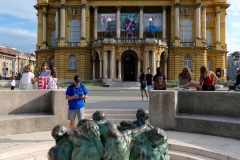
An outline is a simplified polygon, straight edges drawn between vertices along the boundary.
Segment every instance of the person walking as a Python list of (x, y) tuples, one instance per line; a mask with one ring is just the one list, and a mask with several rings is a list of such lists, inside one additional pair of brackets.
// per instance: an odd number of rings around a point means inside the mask
[(11, 86), (11, 90), (14, 90), (15, 86), (16, 82), (15, 84), (15, 78), (16, 77), (12, 76)]
[(148, 97), (146, 89), (146, 84), (145, 75), (142, 69), (141, 68), (140, 78), (139, 76), (140, 82), (140, 87), (142, 100), (143, 102), (144, 98), (143, 91), (145, 94), (148, 102)]
[(81, 83), (80, 77), (79, 75), (75, 75), (74, 78), (74, 84), (69, 85), (66, 91), (66, 100), (68, 100), (68, 120), (70, 120), (70, 128), (74, 128), (75, 126), (74, 121), (75, 123), (76, 114), (79, 122), (82, 119), (84, 119), (84, 106), (85, 100), (88, 96), (88, 91), (86, 87), (82, 84)]
[(192, 86), (194, 86), (197, 90), (210, 91), (214, 91), (215, 89), (214, 85), (215, 85), (218, 79), (218, 78), (214, 72), (209, 70), (208, 69), (206, 66), (201, 66), (200, 69), (200, 79), (198, 83), (194, 82), (190, 82), (184, 85), (181, 85), (180, 88), (186, 88)]
[(153, 75), (151, 73), (151, 69), (149, 68), (147, 68), (147, 72), (146, 77), (147, 87), (148, 95), (149, 97), (149, 93), (152, 89), (152, 85)]

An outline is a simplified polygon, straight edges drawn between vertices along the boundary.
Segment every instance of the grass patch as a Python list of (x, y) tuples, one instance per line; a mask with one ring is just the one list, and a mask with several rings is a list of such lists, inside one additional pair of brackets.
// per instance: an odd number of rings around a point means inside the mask
[(171, 88), (176, 87), (180, 84), (179, 83), (178, 81), (167, 81), (166, 83), (168, 88)]

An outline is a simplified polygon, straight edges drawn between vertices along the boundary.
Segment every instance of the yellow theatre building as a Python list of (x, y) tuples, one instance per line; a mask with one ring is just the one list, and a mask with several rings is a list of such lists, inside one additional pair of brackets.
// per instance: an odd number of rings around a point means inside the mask
[(199, 80), (199, 71), (201, 65), (205, 65), (212, 70), (218, 75), (220, 80), (226, 80), (226, 56), (227, 52), (226, 35), (226, 10), (229, 6), (225, 0), (37, 0), (37, 4), (34, 6), (37, 10), (38, 24), (38, 32), (36, 48), (37, 58), (37, 65), (40, 69), (42, 62), (47, 62), (51, 67), (55, 66), (58, 71), (58, 75), (60, 79), (72, 79), (75, 74), (79, 74), (85, 80), (91, 80), (100, 79), (105, 80), (110, 79), (116, 81), (137, 81), (141, 68), (145, 73), (148, 67), (152, 68), (152, 73), (156, 74), (156, 68), (160, 67), (168, 80), (177, 80), (179, 74), (184, 66), (188, 66), (193, 73), (192, 80)]

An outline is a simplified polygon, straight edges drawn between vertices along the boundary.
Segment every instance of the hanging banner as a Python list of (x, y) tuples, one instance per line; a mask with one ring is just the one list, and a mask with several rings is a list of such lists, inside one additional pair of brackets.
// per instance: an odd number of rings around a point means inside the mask
[[(158, 32), (162, 31), (162, 17), (163, 17), (161, 13), (148, 13), (150, 14), (146, 14), (142, 15), (144, 16), (143, 20), (144, 26), (144, 32)], [(152, 19), (151, 25), (149, 19), (149, 18), (153, 18)]]
[(135, 32), (139, 30), (139, 13), (121, 13), (120, 19), (121, 27), (121, 31), (128, 32)]
[(98, 32), (115, 32), (116, 30), (116, 13), (112, 13), (108, 14), (98, 14)]

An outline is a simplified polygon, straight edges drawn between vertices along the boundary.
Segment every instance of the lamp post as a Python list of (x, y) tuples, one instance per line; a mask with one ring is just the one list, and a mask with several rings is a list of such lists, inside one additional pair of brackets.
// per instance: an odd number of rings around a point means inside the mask
[(149, 20), (150, 25), (150, 29), (148, 30), (150, 30), (149, 37), (153, 37), (152, 34), (151, 27), (152, 29), (151, 25), (152, 25), (153, 18), (150, 17)]

